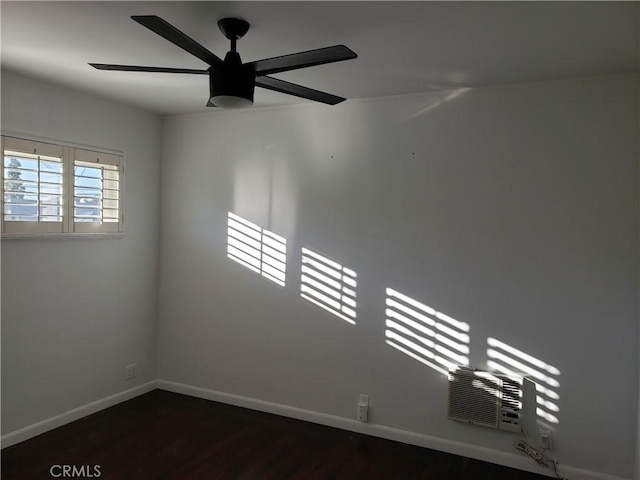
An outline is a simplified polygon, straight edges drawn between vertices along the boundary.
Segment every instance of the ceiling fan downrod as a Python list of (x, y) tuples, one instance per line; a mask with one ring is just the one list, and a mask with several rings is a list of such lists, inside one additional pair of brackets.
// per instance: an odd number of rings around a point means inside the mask
[(236, 53), (236, 42), (248, 32), (250, 25), (247, 21), (235, 18), (223, 18), (217, 22), (219, 28), (225, 37), (231, 41), (231, 51)]

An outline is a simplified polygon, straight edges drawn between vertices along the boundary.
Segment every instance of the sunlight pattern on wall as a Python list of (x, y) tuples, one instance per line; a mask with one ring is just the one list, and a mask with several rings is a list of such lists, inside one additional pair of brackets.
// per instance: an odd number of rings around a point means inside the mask
[(525, 375), (536, 384), (536, 412), (539, 419), (554, 424), (559, 423), (559, 412), (558, 401), (560, 397), (557, 392), (560, 384), (557, 378), (561, 373), (558, 369), (540, 360), (494, 338), (488, 337), (487, 342), (488, 346), (487, 353), (488, 358), (487, 365), (489, 369), (510, 375)]
[(281, 286), (285, 287), (286, 265), (286, 239), (260, 227), (230, 212), (228, 212), (228, 221), (227, 252), (228, 257)]
[(357, 276), (355, 272), (307, 248), (302, 248), (301, 285), (301, 296), (307, 300), (319, 306), (351, 324), (356, 324), (356, 298)]
[(469, 344), (469, 325), (454, 319), (391, 288), (386, 288), (386, 294), (385, 329), (386, 343), (389, 345), (446, 376), (451, 367), (468, 364)]

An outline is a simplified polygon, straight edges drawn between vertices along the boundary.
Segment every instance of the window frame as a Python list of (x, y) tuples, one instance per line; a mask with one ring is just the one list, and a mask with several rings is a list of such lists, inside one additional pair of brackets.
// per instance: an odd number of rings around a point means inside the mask
[[(0, 230), (2, 239), (29, 238), (39, 238), (50, 237), (54, 238), (101, 237), (122, 237), (124, 233), (124, 211), (125, 207), (124, 190), (124, 154), (120, 152), (81, 145), (65, 144), (58, 142), (25, 137), (20, 135), (3, 134), (0, 139), (0, 147), (2, 151), (2, 170), (0, 176)], [(59, 158), (62, 166), (62, 222), (30, 221), (5, 221), (5, 151), (21, 152), (28, 155), (54, 156)], [(74, 222), (75, 170), (76, 162), (91, 163), (98, 165), (109, 165), (117, 167), (118, 185), (118, 214), (117, 221), (109, 222)]]

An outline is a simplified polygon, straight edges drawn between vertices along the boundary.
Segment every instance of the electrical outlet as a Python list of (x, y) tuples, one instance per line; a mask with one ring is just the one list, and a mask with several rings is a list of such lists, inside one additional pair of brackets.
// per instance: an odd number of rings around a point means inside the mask
[(364, 422), (368, 422), (368, 415), (369, 399), (368, 395), (361, 394), (359, 397), (359, 401), (357, 407), (357, 420)]
[(359, 403), (357, 407), (357, 420), (363, 422), (367, 422), (368, 418), (368, 406)]
[(552, 450), (552, 434), (551, 430), (543, 429), (539, 429), (539, 448), (542, 450)]
[(125, 367), (126, 369), (126, 380), (134, 379), (137, 375), (137, 364), (135, 363)]

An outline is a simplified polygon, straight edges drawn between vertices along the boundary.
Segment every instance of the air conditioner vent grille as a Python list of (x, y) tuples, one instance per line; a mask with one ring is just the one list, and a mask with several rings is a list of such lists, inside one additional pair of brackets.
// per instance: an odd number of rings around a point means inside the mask
[(522, 378), (502, 375), (478, 370), (468, 367), (454, 367), (449, 372), (449, 394), (448, 417), (454, 420), (515, 432), (519, 432), (522, 406)]
[(505, 409), (516, 410), (520, 410), (521, 400), (520, 396), (521, 394), (521, 387), (520, 383), (514, 380), (506, 378), (503, 378), (502, 389), (502, 408)]
[(499, 419), (497, 406), (499, 399), (499, 392), (497, 383), (490, 378), (484, 378), (473, 375), (461, 374), (451, 374), (449, 385), (450, 385), (449, 417), (455, 419), (497, 428)]

